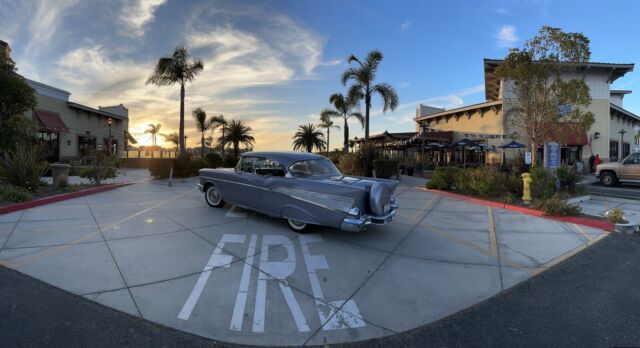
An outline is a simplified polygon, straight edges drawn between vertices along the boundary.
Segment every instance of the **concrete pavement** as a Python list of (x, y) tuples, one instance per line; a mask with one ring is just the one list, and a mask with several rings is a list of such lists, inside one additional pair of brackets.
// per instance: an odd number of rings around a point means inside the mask
[(311, 234), (299, 235), (289, 230), (283, 221), (232, 207), (217, 209), (207, 207), (193, 180), (184, 180), (169, 188), (164, 182), (146, 181), (112, 191), (0, 216), (0, 262), (9, 267), (81, 296), (136, 316), (184, 331), (223, 341), (243, 344), (292, 346), (359, 341), (406, 331), (437, 320), (487, 299), (543, 271), (576, 252), (598, 241), (605, 235), (602, 231), (460, 201), (402, 185), (398, 189), (399, 212), (391, 225), (373, 227), (361, 233), (350, 234), (318, 226)]

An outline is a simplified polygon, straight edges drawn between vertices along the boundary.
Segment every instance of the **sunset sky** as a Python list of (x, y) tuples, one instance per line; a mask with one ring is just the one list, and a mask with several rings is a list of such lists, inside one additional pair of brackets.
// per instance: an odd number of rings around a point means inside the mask
[[(633, 1), (608, 1), (605, 7), (598, 1), (409, 1), (322, 0), (310, 1), (202, 1), (146, 0), (97, 1), (71, 0), (43, 1), (0, 0), (0, 39), (9, 42), (20, 73), (26, 77), (72, 92), (71, 100), (94, 107), (123, 103), (130, 111), (130, 131), (144, 143), (143, 131), (149, 123), (162, 123), (162, 134), (178, 130), (179, 86), (159, 87), (144, 85), (157, 59), (172, 52), (177, 45), (183, 45), (204, 61), (205, 69), (195, 82), (187, 86), (186, 115), (189, 146), (196, 146), (196, 133), (190, 111), (200, 106), (210, 115), (223, 113), (227, 119), (243, 119), (255, 130), (256, 150), (291, 150), (291, 137), (299, 124), (317, 121), (320, 110), (327, 106), (330, 93), (347, 91), (338, 81), (346, 66), (345, 58), (351, 53), (362, 56), (375, 47), (385, 54), (377, 80), (390, 83), (398, 92), (401, 106), (394, 112), (382, 114), (380, 100), (375, 98), (371, 127), (372, 134), (384, 131), (411, 131), (417, 103), (452, 108), (484, 101), (482, 58), (504, 58), (509, 47), (518, 47), (543, 25), (558, 26), (567, 31), (583, 31), (591, 40), (593, 62), (636, 63), (639, 59), (637, 15), (640, 3)], [(615, 82), (613, 88), (634, 90), (639, 85), (637, 71)], [(640, 90), (625, 97), (625, 108), (640, 115)], [(332, 130), (331, 149), (341, 146), (341, 132)], [(360, 127), (353, 123), (350, 136), (363, 136)]]

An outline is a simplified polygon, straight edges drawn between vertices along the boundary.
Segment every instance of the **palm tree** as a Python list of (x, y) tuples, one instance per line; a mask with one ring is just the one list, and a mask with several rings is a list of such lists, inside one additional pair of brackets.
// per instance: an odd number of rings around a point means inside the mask
[(357, 142), (356, 139), (351, 139), (348, 141), (348, 145), (351, 150), (352, 153), (353, 151), (353, 150)]
[(146, 134), (151, 134), (152, 138), (152, 142), (153, 146), (156, 146), (156, 142), (157, 136), (158, 135), (161, 128), (161, 124), (148, 124), (148, 129), (147, 129), (143, 132)]
[(210, 151), (214, 143), (214, 139), (213, 136), (207, 136), (209, 137), (205, 138), (205, 145)]
[(327, 143), (325, 142), (323, 133), (318, 129), (320, 128), (311, 123), (303, 124), (299, 126), (297, 131), (293, 137), (293, 149), (295, 150), (306, 149), (307, 152), (311, 153), (314, 147), (321, 151)]
[(353, 98), (345, 97), (340, 93), (335, 93), (329, 97), (329, 102), (333, 105), (335, 109), (331, 109), (325, 108), (321, 113), (321, 118), (326, 117), (332, 118), (334, 117), (343, 119), (344, 125), (343, 129), (344, 133), (343, 149), (344, 153), (349, 153), (349, 134), (348, 119), (352, 117), (356, 118), (364, 128), (364, 117), (358, 112), (352, 111), (357, 107), (358, 100)]
[(349, 89), (349, 97), (358, 100), (365, 99), (365, 143), (368, 145), (369, 135), (371, 99), (374, 94), (379, 94), (383, 100), (383, 112), (390, 110), (394, 111), (397, 108), (399, 101), (397, 94), (392, 86), (386, 83), (381, 83), (375, 84), (374, 82), (379, 65), (383, 58), (383, 54), (377, 50), (369, 52), (364, 62), (359, 59), (354, 55), (348, 56), (348, 63), (357, 62), (358, 66), (347, 69), (342, 76), (342, 84), (346, 86), (348, 81), (353, 80), (353, 84)]
[(237, 158), (239, 154), (239, 145), (242, 144), (246, 147), (251, 147), (254, 145), (255, 141), (254, 137), (251, 135), (253, 131), (250, 126), (246, 125), (247, 124), (240, 120), (232, 120), (227, 122), (223, 127), (223, 136), (219, 138), (219, 144), (223, 147), (230, 143), (233, 145), (234, 156)]
[(329, 155), (330, 139), (330, 130), (331, 128), (335, 128), (340, 129), (340, 127), (336, 125), (335, 126), (329, 115), (325, 115), (320, 117), (320, 124), (317, 126), (320, 128), (325, 128), (327, 131), (326, 144), (326, 148), (327, 156)]
[[(223, 115), (221, 114), (217, 116), (213, 116), (210, 121), (212, 125), (211, 126), (211, 130), (212, 132), (217, 128), (221, 126), (222, 137), (226, 136), (225, 135), (225, 127), (224, 127), (227, 123)], [(225, 152), (224, 154), (224, 146), (221, 146), (221, 155), (224, 159)]]
[(185, 88), (186, 83), (194, 80), (195, 78), (204, 68), (203, 62), (199, 59), (195, 58), (190, 58), (188, 51), (185, 47), (177, 46), (172, 55), (168, 57), (161, 57), (158, 61), (151, 76), (147, 79), (146, 84), (153, 84), (157, 86), (168, 86), (178, 83), (180, 86), (180, 111), (179, 134), (180, 143), (179, 146), (179, 153), (184, 155), (186, 148), (185, 144), (184, 123), (184, 110)]
[(178, 133), (174, 132), (173, 133), (166, 135), (168, 134), (160, 134), (165, 138), (165, 142), (173, 143), (176, 151), (177, 151), (179, 146), (180, 140), (179, 142), (179, 137)]
[(209, 119), (208, 119), (205, 111), (200, 108), (196, 108), (192, 113), (193, 116), (196, 122), (196, 126), (197, 130), (201, 132), (201, 157), (204, 158), (205, 139), (204, 135), (206, 131), (214, 129), (221, 125), (217, 122), (217, 118), (215, 116)]

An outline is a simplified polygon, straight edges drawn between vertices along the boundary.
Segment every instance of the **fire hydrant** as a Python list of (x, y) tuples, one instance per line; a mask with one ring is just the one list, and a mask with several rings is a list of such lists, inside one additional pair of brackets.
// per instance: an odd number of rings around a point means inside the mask
[(523, 194), (522, 199), (524, 203), (529, 204), (531, 201), (531, 184), (533, 180), (530, 173), (524, 173), (520, 176), (522, 176), (523, 184)]

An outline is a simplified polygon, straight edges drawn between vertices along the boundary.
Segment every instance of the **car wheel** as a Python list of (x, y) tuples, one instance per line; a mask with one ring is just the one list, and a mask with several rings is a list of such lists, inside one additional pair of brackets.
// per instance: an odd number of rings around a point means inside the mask
[(603, 185), (607, 187), (610, 187), (615, 185), (617, 180), (616, 179), (615, 175), (611, 173), (603, 173), (601, 176), (600, 180)]
[(208, 205), (212, 207), (219, 208), (223, 207), (225, 205), (225, 201), (223, 200), (221, 195), (216, 186), (210, 185), (206, 188), (205, 195), (205, 199)]
[(287, 219), (288, 224), (291, 229), (299, 233), (304, 233), (306, 232), (308, 228), (308, 224), (303, 222), (291, 219)]

